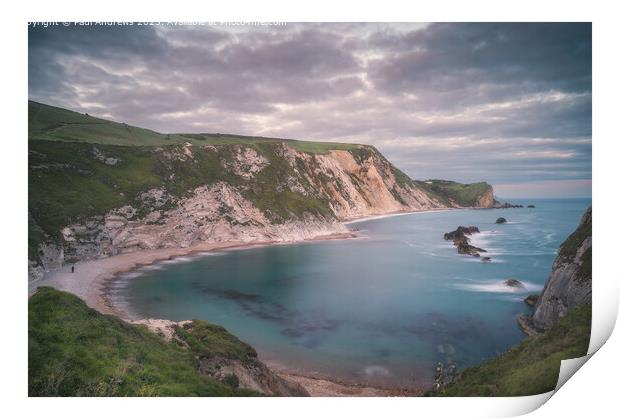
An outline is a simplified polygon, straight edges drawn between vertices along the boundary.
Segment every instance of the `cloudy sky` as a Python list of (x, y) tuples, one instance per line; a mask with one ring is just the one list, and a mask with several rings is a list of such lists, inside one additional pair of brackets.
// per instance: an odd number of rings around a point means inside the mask
[(218, 132), (311, 140), (371, 143), (414, 179), (443, 178), (466, 182), (485, 180), (493, 184), (499, 197), (589, 196), (591, 192), (592, 77), (591, 24), (288, 24), (284, 26), (77, 26), (29, 27), (29, 99), (165, 132)]

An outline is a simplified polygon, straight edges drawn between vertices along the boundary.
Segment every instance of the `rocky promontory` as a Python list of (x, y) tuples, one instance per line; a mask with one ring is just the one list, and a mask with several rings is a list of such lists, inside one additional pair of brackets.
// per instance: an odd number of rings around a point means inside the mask
[[(447, 208), (479, 207), (490, 208), (493, 204), (493, 188), (485, 182), (466, 184), (442, 180), (414, 181), (385, 158), (375, 147), (359, 144), (308, 142), (284, 139), (212, 134), (161, 134), (29, 101), (29, 124), (37, 128), (29, 130), (29, 177), (28, 240), (29, 280), (38, 280), (47, 272), (67, 264), (126, 253), (166, 248), (186, 248), (201, 244), (290, 242), (350, 233), (343, 221), (366, 216)], [(100, 130), (117, 127), (114, 137)], [(142, 132), (140, 138), (126, 132)]]
[(561, 246), (552, 267), (552, 271), (540, 296), (535, 303), (533, 316), (523, 315), (519, 317), (519, 324), (526, 333), (533, 334), (549, 329), (561, 318), (565, 316), (572, 309), (578, 306), (591, 303), (592, 283), (592, 210), (590, 206), (583, 216), (578, 227), (566, 240)]
[(480, 232), (478, 227), (474, 226), (464, 227), (466, 226), (460, 226), (455, 230), (444, 234), (444, 240), (451, 240), (457, 248), (458, 254), (465, 254), (470, 255), (476, 257), (480, 257), (480, 253), (485, 253), (486, 250), (477, 247), (470, 244), (468, 236)]

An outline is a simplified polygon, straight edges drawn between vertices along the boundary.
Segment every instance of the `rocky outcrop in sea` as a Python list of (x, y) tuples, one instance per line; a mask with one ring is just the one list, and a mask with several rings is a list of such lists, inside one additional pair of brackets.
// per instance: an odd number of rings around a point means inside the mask
[(474, 226), (464, 227), (465, 226), (460, 226), (455, 230), (444, 234), (444, 240), (451, 240), (457, 248), (458, 254), (465, 254), (470, 255), (476, 257), (480, 257), (480, 253), (485, 253), (486, 250), (477, 247), (470, 244), (468, 236), (480, 232), (478, 227)]

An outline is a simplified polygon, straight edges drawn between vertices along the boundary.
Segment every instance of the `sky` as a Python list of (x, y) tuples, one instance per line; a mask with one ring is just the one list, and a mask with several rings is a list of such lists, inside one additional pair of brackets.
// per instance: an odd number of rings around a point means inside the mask
[(499, 197), (566, 197), (591, 196), (592, 147), (592, 54), (591, 23), (453, 23), (431, 24), (288, 23), (284, 25), (221, 25), (101, 26), (89, 25), (29, 26), (29, 99), (167, 133), (227, 133), (320, 141), (354, 142), (375, 145), (385, 156), (414, 179), (449, 179), (461, 182), (488, 181)]

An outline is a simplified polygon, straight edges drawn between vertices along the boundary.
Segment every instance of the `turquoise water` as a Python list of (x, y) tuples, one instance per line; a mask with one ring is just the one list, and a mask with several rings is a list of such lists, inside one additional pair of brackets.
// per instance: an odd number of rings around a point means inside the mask
[[(522, 298), (543, 288), (558, 246), (574, 230), (590, 199), (551, 200), (514, 200), (513, 202), (536, 205), (535, 209), (465, 210), (411, 214), (352, 223), (363, 238), (255, 248), (197, 255), (151, 266), (126, 274), (114, 284), (113, 298), (135, 316), (177, 320), (202, 319), (221, 325), (257, 349), (261, 358), (300, 372), (337, 378), (346, 381), (379, 385), (417, 387), (432, 384), (436, 362), (455, 362), (459, 369), (477, 363), (502, 352), (524, 337), (514, 321), (518, 314), (529, 310)], [(472, 244), (487, 249), (493, 261), (485, 264), (472, 257), (458, 255), (453, 245), (443, 240), (443, 234), (461, 225), (477, 225), (482, 233), (472, 236)], [(516, 277), (526, 285), (526, 291), (504, 287), (503, 280)], [(505, 225), (493, 224), (500, 215), (509, 220)]]

